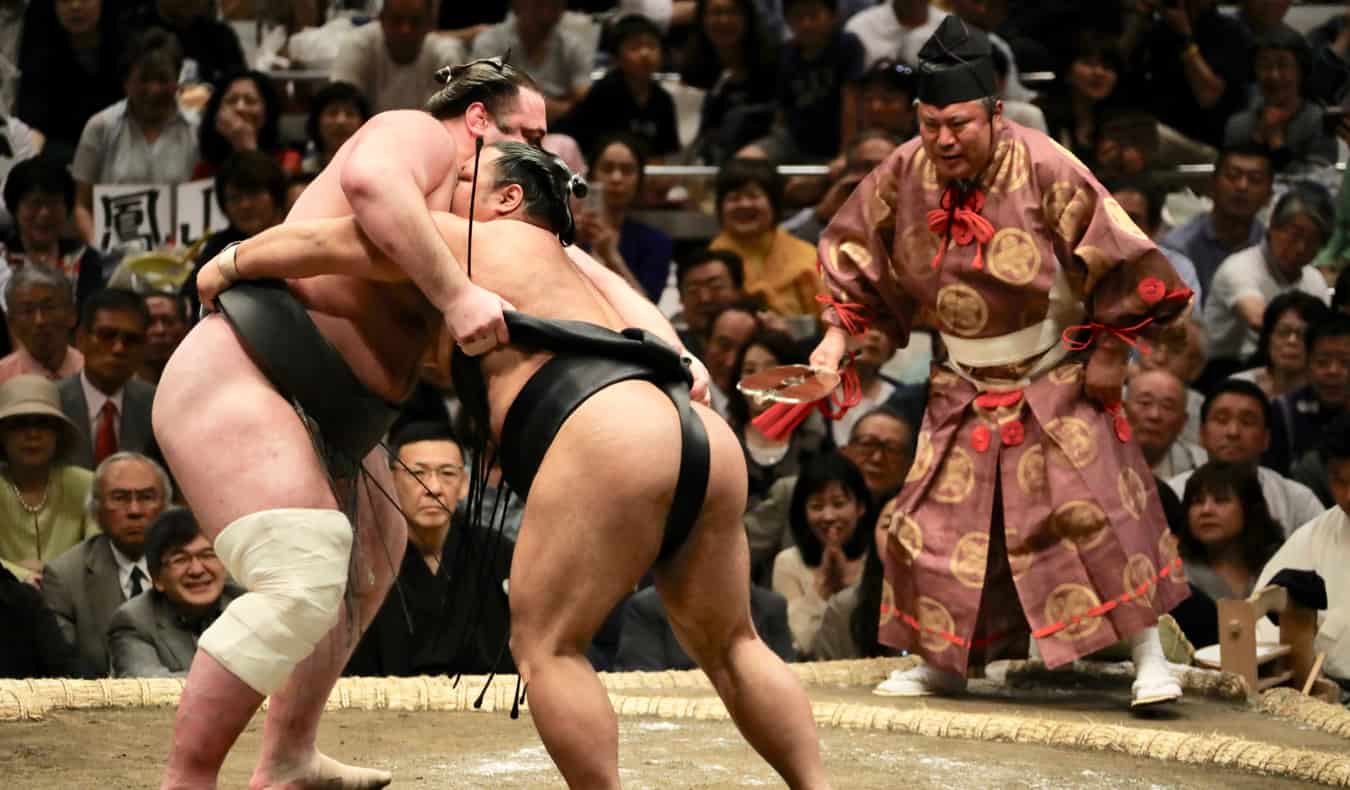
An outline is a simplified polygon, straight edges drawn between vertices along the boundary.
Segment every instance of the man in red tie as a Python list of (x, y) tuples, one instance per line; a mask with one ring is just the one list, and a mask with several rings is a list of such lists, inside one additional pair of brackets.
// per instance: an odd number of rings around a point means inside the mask
[(77, 347), (85, 358), (84, 370), (59, 384), (63, 411), (80, 428), (80, 439), (72, 448), (71, 459), (75, 464), (93, 469), (106, 458), (119, 451), (143, 452), (152, 440), (150, 416), (154, 387), (133, 377), (142, 361), (149, 318), (143, 299), (135, 293), (119, 289), (106, 289), (89, 296), (83, 308), (77, 336)]

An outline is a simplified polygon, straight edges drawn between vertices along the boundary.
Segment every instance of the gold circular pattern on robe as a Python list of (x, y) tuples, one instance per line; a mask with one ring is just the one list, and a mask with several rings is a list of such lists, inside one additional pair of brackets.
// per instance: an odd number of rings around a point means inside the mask
[(939, 602), (926, 596), (919, 596), (916, 601), (917, 615), (921, 628), (919, 635), (920, 645), (929, 652), (940, 653), (952, 646), (952, 642), (939, 634), (953, 634), (955, 625), (954, 620), (948, 610)]
[(858, 268), (865, 270), (870, 269), (873, 259), (872, 255), (865, 246), (855, 241), (850, 240), (842, 243), (839, 248), (842, 253), (852, 259)]
[(918, 437), (913, 461), (905, 478), (905, 483), (921, 481), (928, 473), (933, 462), (934, 454), (934, 449), (931, 442), (931, 431), (921, 431)]
[(1042, 206), (1047, 224), (1057, 224), (1063, 213), (1072, 199), (1074, 192), (1074, 185), (1067, 181), (1056, 181), (1050, 188), (1046, 190), (1042, 199)]
[(889, 580), (882, 579), (882, 592), (880, 606), (880, 613), (878, 625), (883, 626), (895, 619), (895, 596), (893, 587)]
[(938, 270), (931, 265), (940, 245), (940, 239), (923, 223), (917, 223), (903, 232), (900, 239), (900, 247), (906, 260), (896, 262), (895, 267), (898, 273), (902, 268), (912, 276), (924, 278), (935, 276)]
[(1148, 242), (1149, 237), (1142, 231), (1114, 197), (1109, 196), (1102, 202), (1107, 214), (1115, 226), (1131, 237)]
[(1051, 531), (1069, 546), (1078, 550), (1087, 550), (1096, 546), (1107, 536), (1108, 519), (1103, 509), (1095, 503), (1088, 500), (1073, 500), (1062, 504), (1054, 510), (1050, 520)]
[(937, 171), (935, 166), (928, 156), (926, 150), (921, 144), (916, 150), (913, 162), (913, 167), (919, 170), (924, 190), (934, 190), (938, 189)]
[(964, 535), (957, 543), (953, 550), (949, 568), (956, 580), (966, 587), (980, 590), (983, 586), (988, 559), (989, 538), (985, 533), (976, 532)]
[(900, 514), (893, 517), (891, 529), (895, 539), (908, 555), (908, 561), (912, 563), (917, 560), (923, 549), (924, 541), (922, 528), (916, 520), (907, 514)]
[(1019, 459), (1016, 468), (1018, 485), (1024, 495), (1029, 496), (1041, 496), (1048, 490), (1046, 472), (1046, 465), (1044, 448), (1041, 443), (1029, 444)]
[(936, 311), (940, 321), (951, 333), (962, 336), (974, 336), (985, 328), (989, 315), (989, 309), (983, 297), (973, 287), (959, 283), (946, 286), (939, 290), (936, 301)]
[(1117, 259), (1101, 248), (1091, 245), (1080, 245), (1074, 250), (1074, 254), (1086, 264), (1089, 282), (1095, 282), (1115, 265)]
[(942, 389), (947, 389), (957, 386), (961, 380), (956, 374), (946, 370), (940, 370), (931, 374), (930, 381), (931, 388)]
[(1019, 140), (1004, 140), (995, 147), (994, 161), (1000, 161), (1000, 165), (990, 181), (988, 189), (990, 193), (1010, 193), (1022, 188), (1028, 181), (1030, 169), (1029, 163), (1030, 157), (1026, 144)]
[(840, 249), (840, 245), (836, 243), (830, 245), (827, 249), (827, 253), (823, 261), (825, 269), (831, 274), (837, 276), (839, 272), (838, 263), (838, 256)]
[(1155, 588), (1153, 580), (1156, 575), (1156, 570), (1151, 559), (1147, 555), (1140, 553), (1131, 556), (1127, 562), (1123, 574), (1124, 593), (1132, 595), (1142, 587), (1144, 592), (1132, 598), (1130, 602), (1152, 607)]
[(1063, 240), (1071, 244), (1076, 244), (1079, 238), (1091, 220), (1094, 207), (1091, 192), (1081, 187), (1075, 190), (1064, 209), (1058, 216), (1056, 231)]
[(1184, 566), (1173, 566), (1178, 557), (1178, 540), (1170, 530), (1164, 530), (1158, 541), (1158, 551), (1161, 568), (1171, 568), (1167, 577), (1173, 583), (1186, 584), (1187, 580), (1184, 570)]
[(880, 172), (872, 190), (863, 202), (863, 209), (864, 221), (872, 228), (878, 228), (889, 221), (893, 224), (894, 208), (897, 196), (894, 175), (888, 170)]
[(1041, 254), (1031, 234), (1019, 228), (1004, 228), (996, 232), (988, 247), (986, 255), (988, 269), (993, 276), (1009, 284), (1019, 286), (1025, 285), (1033, 281), (1041, 269)]
[(1005, 539), (1008, 546), (1019, 545), (1019, 550), (1007, 549), (1007, 558), (1014, 580), (1019, 579), (1030, 567), (1034, 558), (1033, 553), (1025, 547), (1021, 547), (1014, 538), (1020, 538), (1020, 530), (1009, 526), (1005, 524)]
[(1044, 615), (1048, 624), (1064, 622), (1067, 626), (1054, 634), (1055, 638), (1071, 641), (1091, 636), (1103, 625), (1101, 616), (1087, 618), (1077, 623), (1071, 623), (1073, 617), (1082, 615), (1100, 604), (1099, 598), (1091, 588), (1080, 584), (1063, 584), (1056, 588), (1046, 599)]
[(957, 504), (964, 501), (974, 488), (975, 468), (971, 456), (962, 447), (952, 446), (940, 465), (937, 477), (931, 490), (931, 495), (936, 501), (948, 504)]
[(1127, 467), (1118, 475), (1117, 488), (1123, 505), (1133, 518), (1137, 520), (1142, 518), (1146, 510), (1148, 499), (1148, 490), (1143, 480), (1135, 470)]
[(1084, 365), (1081, 363), (1071, 363), (1055, 367), (1049, 374), (1050, 381), (1058, 385), (1074, 384), (1080, 381), (1084, 370)]
[(1098, 447), (1093, 429), (1085, 420), (1070, 416), (1053, 419), (1045, 425), (1045, 430), (1054, 442), (1048, 450), (1048, 457), (1062, 465), (1066, 464), (1081, 469), (1091, 464), (1096, 460)]

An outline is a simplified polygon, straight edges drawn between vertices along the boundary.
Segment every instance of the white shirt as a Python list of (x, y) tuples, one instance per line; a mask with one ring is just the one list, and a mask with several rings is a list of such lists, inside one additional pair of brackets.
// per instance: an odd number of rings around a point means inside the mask
[(512, 63), (527, 71), (546, 97), (557, 98), (585, 92), (590, 84), (590, 76), (595, 60), (595, 46), (561, 22), (550, 32), (536, 59), (531, 59), (518, 36), (515, 17), (511, 16), (504, 21), (480, 33), (473, 42), (473, 58), (497, 57), (510, 49)]
[(1247, 358), (1257, 350), (1258, 333), (1247, 324), (1236, 311), (1238, 300), (1255, 296), (1268, 305), (1277, 295), (1294, 290), (1304, 291), (1326, 303), (1330, 302), (1330, 290), (1323, 276), (1312, 266), (1303, 267), (1296, 281), (1286, 281), (1275, 271), (1268, 257), (1267, 244), (1261, 243), (1239, 251), (1226, 258), (1215, 273), (1204, 304), (1203, 315), (1210, 342), (1209, 356), (1214, 359)]
[(142, 574), (142, 592), (150, 589), (152, 585), (148, 571), (148, 567), (144, 556), (134, 561), (129, 558), (110, 542), (109, 545), (118, 568), (118, 580), (125, 600), (129, 600), (132, 596), (132, 585), (131, 580), (133, 569), (139, 568)]
[(88, 408), (91, 444), (97, 442), (100, 414), (106, 402), (111, 401), (116, 409), (116, 418), (114, 422), (114, 432), (120, 447), (120, 432), (121, 418), (123, 414), (123, 402), (124, 388), (118, 390), (113, 396), (109, 397), (92, 385), (87, 376), (85, 370), (80, 371), (80, 382)]
[[(1345, 571), (1350, 565), (1350, 519), (1340, 507), (1332, 507), (1292, 535), (1268, 562), (1259, 577), (1256, 589), (1264, 588), (1279, 570), (1287, 568), (1316, 571), (1325, 582), (1328, 602), (1328, 609), (1318, 614), (1319, 629), (1314, 642), (1314, 650), (1327, 653), (1324, 669), (1327, 675), (1342, 680), (1350, 679), (1350, 574)], [(1266, 618), (1260, 618), (1257, 629), (1261, 641), (1278, 641), (1278, 628)]]
[(463, 45), (456, 38), (428, 35), (424, 40), (416, 58), (407, 65), (396, 64), (390, 57), (381, 25), (373, 21), (348, 32), (331, 70), (331, 81), (343, 81), (354, 85), (368, 98), (374, 113), (397, 109), (420, 109), (429, 97), (442, 87), (434, 78), (435, 72), (443, 66), (463, 63), (466, 59)]
[(177, 184), (190, 180), (198, 159), (198, 127), (182, 111), (178, 111), (153, 142), (149, 142), (127, 111), (127, 102), (124, 98), (92, 116), (83, 128), (70, 171), (76, 181), (88, 184)]
[[(1321, 515), (1326, 510), (1314, 492), (1306, 486), (1265, 467), (1258, 467), (1258, 476), (1263, 495), (1270, 515), (1281, 524), (1287, 539), (1300, 527)], [(1179, 498), (1183, 499), (1186, 483), (1194, 472), (1186, 472), (1167, 480)]]
[(848, 443), (854, 426), (869, 412), (887, 402), (895, 392), (895, 386), (881, 378), (876, 398), (862, 396), (857, 404), (848, 410), (842, 418), (829, 421), (830, 431), (836, 447), (842, 448)]
[(1176, 476), (1192, 471), (1207, 462), (1208, 458), (1207, 452), (1200, 446), (1178, 437), (1169, 447), (1163, 458), (1152, 468), (1154, 475), (1162, 480), (1167, 480)]
[(856, 35), (863, 44), (865, 51), (864, 67), (869, 68), (884, 58), (896, 59), (912, 66), (917, 64), (919, 51), (947, 16), (946, 12), (931, 7), (927, 9), (927, 19), (923, 24), (912, 28), (903, 26), (896, 16), (892, 4), (888, 2), (859, 12), (849, 19), (845, 26), (845, 30)]

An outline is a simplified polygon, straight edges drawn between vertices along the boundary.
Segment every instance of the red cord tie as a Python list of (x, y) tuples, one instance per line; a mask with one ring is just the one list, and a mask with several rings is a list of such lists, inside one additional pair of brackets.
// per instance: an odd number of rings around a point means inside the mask
[(833, 420), (839, 420), (854, 406), (860, 402), (862, 396), (860, 380), (850, 361), (840, 372), (840, 387), (828, 397), (809, 403), (776, 403), (751, 422), (767, 437), (776, 440), (781, 440), (787, 437), (808, 418), (813, 410), (818, 410), (826, 417)]
[(816, 301), (834, 309), (844, 330), (854, 337), (860, 337), (866, 333), (867, 325), (870, 321), (869, 310), (866, 305), (859, 303), (838, 301), (828, 294), (817, 294), (815, 297)]
[[(1062, 342), (1069, 351), (1081, 351), (1091, 348), (1099, 336), (1104, 334), (1116, 337), (1131, 346), (1136, 348), (1142, 353), (1149, 353), (1149, 348), (1140, 338), (1141, 331), (1152, 323), (1154, 318), (1150, 316), (1129, 327), (1115, 327), (1095, 322), (1091, 322), (1067, 327), (1062, 334)], [(1082, 331), (1088, 331), (1088, 336), (1080, 341), (1073, 336)]]
[(982, 248), (991, 241), (994, 235), (993, 225), (980, 215), (985, 201), (984, 195), (979, 189), (971, 190), (957, 203), (957, 192), (950, 186), (945, 189), (939, 202), (940, 208), (930, 210), (927, 215), (928, 228), (934, 233), (942, 237), (943, 241), (932, 262), (932, 267), (937, 270), (950, 243), (954, 241), (959, 246), (965, 246), (973, 241), (978, 242), (973, 267), (980, 270), (984, 268)]

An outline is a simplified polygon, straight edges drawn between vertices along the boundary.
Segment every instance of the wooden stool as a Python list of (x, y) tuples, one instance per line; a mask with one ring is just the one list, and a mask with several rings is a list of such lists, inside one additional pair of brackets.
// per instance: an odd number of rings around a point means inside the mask
[[(1291, 602), (1285, 588), (1271, 584), (1245, 600), (1225, 599), (1218, 601), (1219, 645), (1219, 664), (1214, 666), (1212, 654), (1207, 659), (1197, 654), (1197, 663), (1242, 676), (1252, 699), (1268, 688), (1287, 684), (1328, 701), (1336, 701), (1339, 693), (1334, 683), (1320, 677), (1320, 663), (1313, 647), (1318, 625), (1317, 612)], [(1256, 626), (1258, 620), (1272, 612), (1279, 613), (1280, 643), (1258, 642)]]

